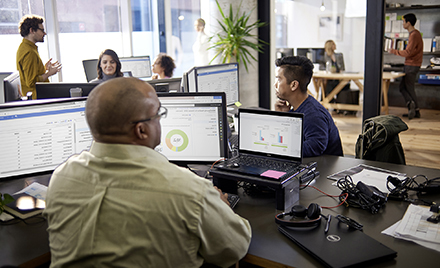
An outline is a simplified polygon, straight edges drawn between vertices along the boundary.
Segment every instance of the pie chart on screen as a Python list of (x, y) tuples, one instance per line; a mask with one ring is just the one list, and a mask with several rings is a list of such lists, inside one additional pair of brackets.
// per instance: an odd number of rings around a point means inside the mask
[(189, 142), (188, 137), (185, 132), (179, 129), (175, 129), (168, 132), (165, 139), (166, 144), (169, 149), (175, 152), (181, 152), (187, 148)]

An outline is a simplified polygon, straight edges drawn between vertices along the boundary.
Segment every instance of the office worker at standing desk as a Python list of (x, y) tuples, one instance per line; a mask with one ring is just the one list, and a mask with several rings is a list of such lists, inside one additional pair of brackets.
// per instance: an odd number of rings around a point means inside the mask
[(44, 214), (47, 218), (49, 238), (52, 257), (52, 267), (110, 266), (119, 267), (199, 267), (205, 262), (224, 267), (232, 265), (245, 255), (251, 238), (251, 229), (247, 220), (234, 213), (228, 205), (227, 196), (213, 186), (211, 182), (171, 163), (154, 149), (160, 142), (161, 131), (160, 118), (166, 116), (167, 110), (160, 103), (152, 86), (136, 78), (115, 78), (97, 86), (88, 97), (86, 108), (86, 118), (94, 139), (90, 150), (71, 157), (54, 171), (48, 189)]
[[(235, 208), (236, 212), (249, 220), (252, 227), (252, 240), (244, 261), (256, 264), (263, 267), (322, 267), (319, 262), (278, 231), (274, 216), (282, 211), (275, 210), (275, 198), (262, 198), (245, 195), (240, 191), (241, 200)], [(390, 200), (382, 211), (374, 215), (367, 211), (361, 209), (340, 207), (331, 210), (323, 209), (323, 215), (330, 214), (334, 215), (341, 214), (349, 217), (364, 225), (363, 229), (366, 234), (398, 252), (397, 258), (377, 264), (373, 267), (438, 267), (438, 260), (440, 260), (440, 253), (408, 241), (397, 239), (381, 234), (383, 230), (400, 220), (403, 216), (409, 203)], [(50, 259), (46, 227), (45, 223), (37, 225), (27, 225), (20, 223), (15, 225), (0, 226), (0, 233), (2, 241), (0, 253), (0, 266), (7, 265), (19, 265), (25, 263), (30, 264), (26, 267), (34, 267)], [(365, 164), (404, 173), (410, 176), (422, 174), (430, 178), (439, 177), (440, 170), (420, 167), (401, 165), (335, 156), (324, 155), (319, 157), (305, 158), (303, 162), (316, 161), (321, 175), (312, 185), (330, 194), (340, 194), (340, 190), (332, 185), (326, 177), (337, 172), (353, 167), (359, 164)], [(321, 194), (314, 189), (308, 188), (300, 192), (300, 203), (306, 206), (312, 203), (317, 203), (322, 206), (329, 206), (336, 205), (337, 201)], [(12, 193), (22, 189), (25, 183), (29, 184), (33, 181), (38, 181), (43, 184), (48, 185), (48, 176), (43, 176), (39, 178), (23, 179), (12, 181), (0, 182), (0, 192), (7, 192)], [(439, 203), (440, 195), (436, 194), (425, 198)], [(338, 222), (333, 219), (332, 224)]]

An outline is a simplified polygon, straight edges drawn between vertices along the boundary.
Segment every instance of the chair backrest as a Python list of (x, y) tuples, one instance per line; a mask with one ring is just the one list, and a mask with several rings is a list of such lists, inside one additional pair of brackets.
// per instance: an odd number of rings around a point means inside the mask
[(408, 126), (399, 117), (392, 115), (384, 115), (367, 119), (364, 123), (363, 133), (359, 135), (355, 146), (356, 158), (384, 162), (400, 164), (406, 164), (404, 151), (399, 138), (399, 133), (408, 129)]
[(82, 61), (86, 77), (87, 81), (88, 82), (98, 77), (97, 69), (98, 59), (91, 59), (89, 60), (84, 60)]
[(20, 95), (21, 90), (21, 86), (19, 72), (15, 71), (4, 79), (3, 81), (4, 89), (4, 98), (5, 102), (7, 102), (16, 101), (21, 99), (21, 93)]

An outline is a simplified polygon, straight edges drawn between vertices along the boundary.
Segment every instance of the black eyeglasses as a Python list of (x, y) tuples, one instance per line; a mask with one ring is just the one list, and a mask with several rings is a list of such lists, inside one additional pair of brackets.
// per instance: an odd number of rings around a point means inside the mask
[(149, 121), (159, 117), (162, 118), (166, 118), (167, 114), (167, 110), (168, 111), (166, 107), (160, 106), (159, 110), (158, 110), (157, 114), (152, 117), (146, 119), (130, 122), (133, 124), (137, 124), (137, 123)]
[(43, 28), (44, 29), (40, 28), (38, 28), (36, 29), (43, 31), (41, 32), (45, 33), (45, 29)]

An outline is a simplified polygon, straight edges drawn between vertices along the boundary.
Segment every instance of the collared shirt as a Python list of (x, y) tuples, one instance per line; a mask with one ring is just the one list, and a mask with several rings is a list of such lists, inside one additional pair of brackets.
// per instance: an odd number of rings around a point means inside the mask
[(33, 96), (33, 99), (36, 99), (36, 90), (35, 86), (36, 82), (49, 82), (49, 80), (42, 81), (40, 76), (46, 72), (46, 69), (39, 55), (38, 51), (38, 47), (32, 42), (24, 38), (17, 51), (16, 57), (17, 69), (19, 71), (21, 86), (22, 95), (26, 95), (27, 92), (32, 92)]
[(48, 229), (52, 260), (50, 267), (200, 267), (203, 261), (225, 267), (232, 265), (246, 254), (251, 239), (251, 229), (248, 221), (235, 214), (232, 209), (221, 200), (218, 192), (209, 180), (197, 176), (193, 173), (168, 162), (164, 156), (147, 147), (135, 145), (109, 144), (94, 142), (90, 150), (74, 156), (57, 168), (51, 179), (47, 193), (45, 214), (49, 225)]

